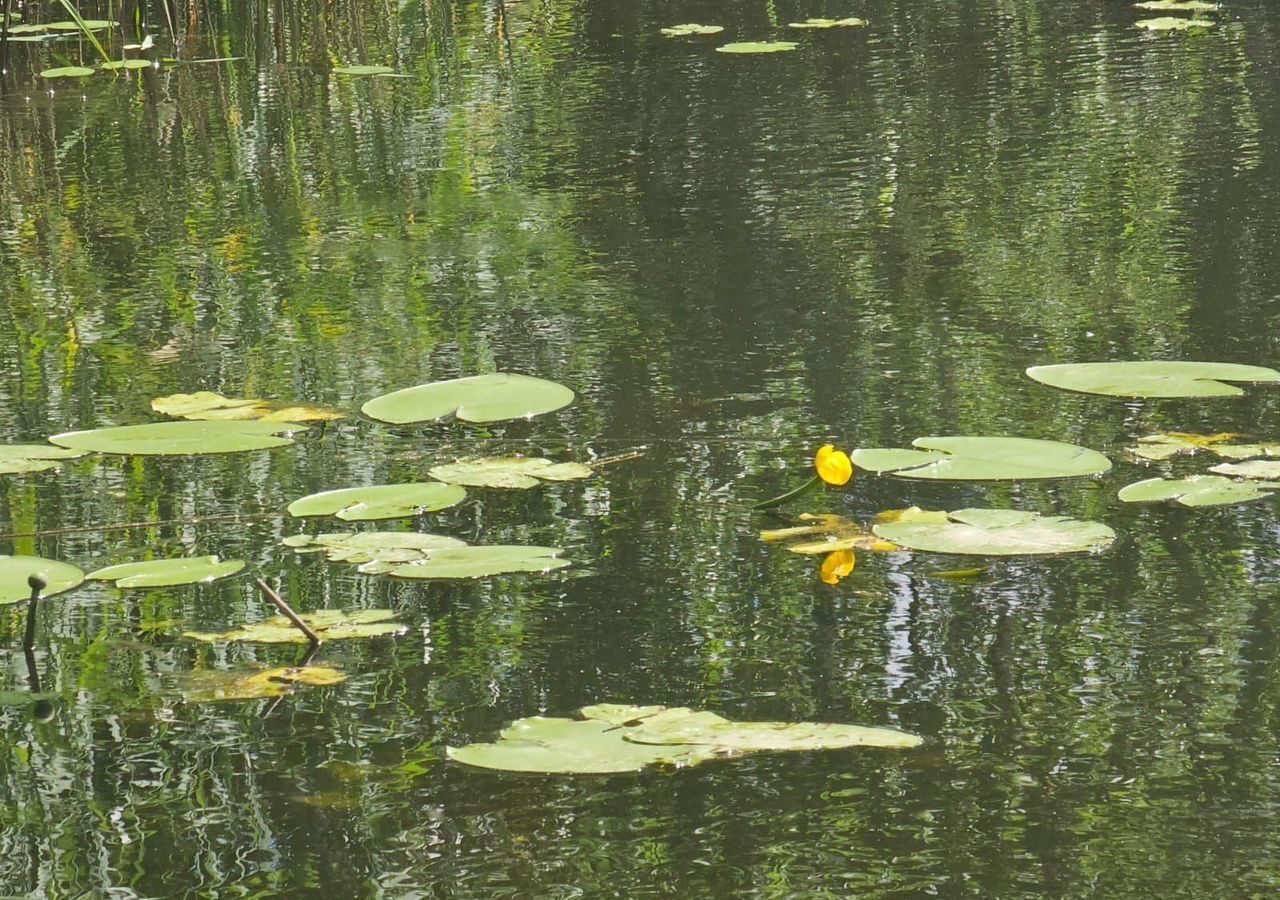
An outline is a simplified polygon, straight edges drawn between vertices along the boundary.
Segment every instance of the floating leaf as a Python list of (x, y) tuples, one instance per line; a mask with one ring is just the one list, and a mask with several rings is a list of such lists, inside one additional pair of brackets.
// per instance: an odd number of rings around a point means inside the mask
[(899, 548), (891, 542), (879, 538), (852, 520), (842, 516), (831, 514), (806, 514), (798, 516), (801, 521), (813, 523), (808, 525), (761, 531), (760, 536), (764, 542), (791, 541), (785, 548), (794, 553), (809, 555), (821, 554), (841, 550), (865, 549), (880, 552), (891, 552)]
[(583, 479), (594, 475), (594, 470), (587, 465), (576, 463), (554, 463), (546, 458), (528, 457), (494, 457), (463, 460), (450, 464), (433, 467), (427, 473), (433, 478), (449, 484), (497, 488), (512, 488), (525, 489), (537, 486), (542, 480), (553, 481), (565, 481)]
[(338, 669), (325, 665), (311, 665), (303, 667), (281, 667), (249, 671), (213, 670), (188, 673), (184, 680), (183, 691), (184, 701), (192, 703), (242, 701), (279, 697), (293, 692), (297, 685), (328, 686), (344, 682), (347, 676)]
[(1126, 361), (1114, 362), (1054, 365), (1030, 367), (1025, 372), (1032, 379), (1051, 386), (1079, 392), (1121, 397), (1156, 398), (1181, 398), (1243, 395), (1242, 389), (1226, 382), (1259, 383), (1280, 382), (1280, 372), (1270, 368), (1224, 363), (1177, 361)]
[(364, 404), (361, 411), (371, 418), (393, 424), (406, 424), (438, 420), (451, 415), (468, 422), (488, 422), (527, 417), (560, 409), (573, 401), (575, 395), (570, 389), (550, 381), (518, 374), (494, 373), (444, 381), (403, 389), (372, 399)]
[(825, 482), (834, 486), (843, 486), (849, 482), (853, 475), (853, 465), (848, 455), (842, 451), (838, 450), (831, 444), (820, 447), (815, 456), (815, 468), (819, 477)]
[(1219, 444), (1208, 447), (1209, 450), (1219, 456), (1234, 459), (1246, 459), (1254, 457), (1280, 457), (1280, 443), (1256, 443), (1252, 444)]
[(1153, 502), (1168, 501), (1190, 507), (1232, 504), (1251, 501), (1269, 496), (1271, 490), (1278, 489), (1280, 485), (1262, 485), (1252, 482), (1240, 482), (1218, 475), (1199, 475), (1178, 479), (1153, 478), (1131, 484), (1118, 491), (1118, 498), (1125, 502)]
[(715, 48), (717, 52), (736, 54), (758, 54), (782, 52), (794, 50), (799, 46), (794, 42), (784, 41), (766, 41), (764, 42), (734, 42)]
[(1193, 453), (1200, 449), (1213, 449), (1213, 445), (1229, 441), (1242, 435), (1235, 433), (1221, 433), (1206, 435), (1178, 432), (1170, 432), (1143, 436), (1138, 439), (1139, 446), (1126, 448), (1127, 451), (1138, 457), (1151, 460), (1163, 460), (1182, 453)]
[(166, 415), (191, 420), (259, 420), (269, 422), (300, 422), (341, 420), (346, 417), (343, 412), (329, 408), (307, 405), (273, 404), (263, 400), (227, 398), (215, 392), (200, 391), (192, 394), (177, 394), (152, 400), (151, 406), (154, 411)]
[[(325, 610), (298, 616), (324, 641), (371, 638), (376, 636), (402, 634), (407, 628), (401, 623), (389, 621), (397, 615), (393, 610), (370, 609), (345, 612), (338, 610)], [(259, 623), (222, 633), (184, 632), (183, 637), (210, 643), (239, 641), (257, 643), (308, 643), (308, 638), (284, 616), (276, 616)]]
[(89, 19), (81, 19), (79, 22), (67, 20), (48, 23), (46, 27), (51, 30), (60, 31), (102, 30), (117, 25), (116, 21)]
[(570, 561), (558, 557), (564, 551), (554, 547), (498, 545), (480, 545), (428, 551), (422, 560), (394, 566), (387, 569), (386, 574), (405, 579), (462, 579), (521, 572), (543, 573), (570, 565)]
[(719, 33), (725, 31), (723, 26), (693, 24), (691, 23), (667, 27), (661, 29), (662, 35), (672, 36), (710, 35)]
[(823, 559), (819, 569), (819, 576), (821, 581), (830, 585), (835, 585), (852, 573), (856, 565), (856, 557), (853, 550), (838, 550), (830, 553)]
[(10, 26), (8, 30), (11, 39), (16, 35), (36, 34), (48, 31), (49, 27), (44, 24), (31, 23), (33, 24), (22, 24)]
[(943, 553), (985, 555), (1059, 554), (1098, 550), (1110, 544), (1116, 537), (1112, 529), (1098, 522), (1061, 517), (1049, 517), (1018, 510), (969, 508), (947, 513), (918, 510), (901, 511), (894, 521), (881, 522), (873, 526), (873, 533), (911, 549)]
[(455, 506), (466, 497), (466, 490), (455, 485), (436, 482), (378, 485), (332, 490), (308, 495), (290, 503), (286, 512), (295, 517), (323, 516), (332, 515), (347, 521), (371, 521), (413, 516), (423, 512), (432, 512)]
[(670, 708), (643, 719), (639, 725), (626, 730), (626, 741), (645, 744), (710, 746), (718, 756), (767, 751), (812, 751), (864, 747), (903, 749), (919, 746), (923, 742), (920, 737), (892, 729), (823, 723), (733, 722), (710, 712), (698, 712), (683, 708)]
[(119, 589), (165, 587), (209, 582), (236, 574), (246, 566), (242, 560), (221, 561), (217, 555), (198, 557), (151, 560), (110, 566), (91, 573), (86, 578), (93, 580), (112, 581)]
[(428, 551), (467, 546), (465, 542), (451, 537), (413, 532), (358, 532), (354, 533), (325, 533), (312, 536), (303, 534), (286, 537), (281, 542), (300, 553), (323, 551), (329, 561), (361, 565), (375, 562), (398, 563), (424, 560)]
[(38, 472), (54, 468), (60, 465), (66, 460), (83, 456), (85, 452), (45, 444), (41, 445), (0, 445), (0, 474), (18, 474)]
[(1102, 453), (1068, 443), (1024, 438), (954, 436), (950, 437), (925, 437), (914, 440), (913, 445), (924, 450), (865, 449), (855, 451), (851, 458), (855, 466), (879, 473), (888, 472), (904, 478), (950, 480), (1002, 480), (1076, 477), (1106, 472), (1112, 465)]
[(32, 590), (28, 579), (35, 575), (47, 584), (40, 592), (39, 598), (49, 597), (75, 588), (83, 582), (85, 575), (79, 568), (65, 563), (40, 557), (19, 555), (9, 556), (0, 555), (0, 605), (17, 603), (30, 597)]
[(1209, 20), (1192, 18), (1186, 19), (1175, 17), (1160, 17), (1135, 22), (1136, 28), (1154, 32), (1171, 31), (1182, 31), (1212, 28), (1215, 23)]
[(291, 423), (255, 422), (180, 421), (105, 428), (59, 434), (49, 438), (52, 443), (73, 449), (119, 455), (186, 455), (224, 453), (266, 449), (293, 444), (291, 439), (280, 435), (290, 432), (305, 430), (306, 426)]
[(89, 68), (77, 66), (67, 66), (43, 70), (39, 73), (41, 77), (49, 79), (79, 77), (86, 77), (94, 74), (94, 70)]
[(115, 61), (106, 61), (101, 64), (101, 68), (105, 70), (131, 70), (152, 68), (156, 65), (150, 60), (144, 59), (126, 59)]
[(1215, 12), (1219, 10), (1218, 5), (1200, 0), (1148, 0), (1148, 2), (1141, 2), (1133, 4), (1134, 8), (1148, 11), (1161, 12), (1173, 12), (1198, 13)]
[(867, 21), (859, 18), (849, 17), (840, 19), (824, 18), (809, 18), (803, 21), (788, 23), (787, 27), (794, 29), (826, 29), (844, 27), (856, 27), (868, 25)]
[(1240, 463), (1226, 463), (1211, 467), (1210, 471), (1230, 476), (1259, 480), (1273, 480), (1280, 479), (1280, 460), (1253, 460)]
[(395, 70), (391, 67), (382, 65), (351, 65), (335, 67), (331, 70), (336, 74), (354, 76), (381, 75), (394, 74)]

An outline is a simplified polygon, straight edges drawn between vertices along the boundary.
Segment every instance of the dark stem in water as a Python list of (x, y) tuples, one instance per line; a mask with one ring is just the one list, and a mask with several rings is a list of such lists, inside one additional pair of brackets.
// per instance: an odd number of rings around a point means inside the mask
[(314, 647), (318, 647), (322, 639), (311, 629), (280, 595), (271, 588), (261, 577), (255, 579), (256, 584), (264, 594), (280, 611), (285, 617), (307, 637)]

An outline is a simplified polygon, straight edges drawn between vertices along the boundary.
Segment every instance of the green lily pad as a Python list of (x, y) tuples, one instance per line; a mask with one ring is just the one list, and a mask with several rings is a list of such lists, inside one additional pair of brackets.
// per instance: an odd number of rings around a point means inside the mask
[(909, 748), (922, 743), (918, 737), (891, 730), (815, 723), (732, 722), (712, 713), (658, 706), (632, 707), (606, 704), (581, 710), (582, 719), (535, 717), (518, 720), (502, 731), (497, 742), (446, 748), (448, 757), (457, 762), (489, 770), (545, 774), (610, 774), (636, 772), (652, 767), (682, 767), (746, 753), (768, 751), (810, 751), (862, 746)]
[(849, 17), (840, 19), (824, 18), (810, 18), (800, 22), (788, 23), (787, 27), (794, 29), (825, 29), (847, 27), (858, 27), (868, 25), (867, 21), (856, 17)]
[(692, 23), (662, 28), (661, 33), (666, 36), (677, 36), (710, 35), (719, 33), (724, 31), (724, 26), (707, 25), (703, 25)]
[(28, 579), (33, 576), (41, 578), (46, 584), (39, 594), (39, 598), (46, 598), (75, 588), (84, 581), (85, 575), (79, 568), (65, 563), (40, 557), (19, 555), (9, 556), (0, 555), (0, 605), (17, 603), (32, 596)]
[(1178, 432), (1171, 432), (1143, 436), (1138, 439), (1138, 446), (1126, 448), (1127, 452), (1144, 459), (1159, 461), (1170, 458), (1175, 455), (1195, 452), (1201, 449), (1209, 449), (1219, 453), (1216, 446), (1241, 436), (1236, 433), (1222, 433), (1207, 435)]
[(187, 455), (224, 453), (266, 449), (293, 444), (292, 438), (279, 436), (289, 432), (305, 430), (307, 426), (284, 422), (259, 422), (180, 421), (113, 427), (59, 434), (48, 438), (53, 444), (78, 450), (121, 455)]
[(842, 550), (866, 549), (881, 552), (891, 552), (900, 548), (891, 542), (878, 537), (853, 520), (834, 514), (806, 514), (797, 517), (802, 521), (810, 523), (806, 525), (760, 531), (760, 539), (768, 543), (784, 541), (787, 551), (805, 555), (815, 555)]
[(717, 52), (733, 54), (761, 54), (783, 52), (794, 50), (799, 46), (795, 42), (783, 41), (766, 41), (764, 42), (734, 42), (715, 48)]
[(151, 406), (153, 410), (164, 415), (191, 420), (218, 420), (233, 421), (256, 420), (268, 422), (293, 422), (332, 421), (346, 418), (345, 413), (329, 408), (307, 405), (275, 404), (263, 400), (227, 398), (217, 393), (208, 391), (200, 391), (190, 394), (178, 394), (152, 399)]
[(528, 489), (536, 486), (542, 481), (565, 481), (589, 478), (595, 471), (588, 466), (577, 463), (554, 463), (546, 458), (528, 457), (494, 457), (463, 460), (450, 464), (433, 467), (427, 472), (432, 478), (451, 484), (483, 487)]
[(493, 373), (484, 375), (431, 383), (392, 392), (365, 402), (361, 411), (370, 418), (393, 424), (407, 424), (439, 420), (452, 415), (463, 421), (479, 423), (530, 417), (562, 408), (573, 401), (575, 394), (568, 388), (547, 380), (517, 374)]
[(901, 511), (894, 521), (882, 521), (872, 527), (876, 535), (911, 549), (930, 552), (979, 555), (1028, 555), (1072, 553), (1100, 550), (1114, 541), (1115, 532), (1101, 523), (1064, 517), (1049, 517), (1018, 510), (969, 508), (947, 513), (919, 510)]
[(1252, 460), (1247, 462), (1237, 463), (1225, 463), (1211, 467), (1210, 471), (1221, 474), (1235, 477), (1258, 480), (1273, 480), (1280, 479), (1280, 460)]
[(353, 533), (324, 533), (313, 536), (302, 534), (285, 537), (281, 543), (300, 553), (324, 552), (329, 561), (360, 565), (372, 564), (378, 562), (389, 564), (424, 560), (428, 551), (467, 546), (466, 542), (451, 537), (413, 532), (357, 532)]
[(135, 70), (153, 68), (155, 64), (151, 60), (131, 58), (131, 59), (108, 61), (102, 63), (101, 68), (108, 71), (115, 70)]
[(1198, 475), (1177, 479), (1153, 478), (1131, 484), (1120, 490), (1117, 497), (1124, 502), (1155, 502), (1168, 501), (1189, 507), (1224, 505), (1246, 502), (1270, 496), (1270, 491), (1280, 487), (1249, 482), (1241, 482), (1217, 475)]
[(1211, 20), (1191, 18), (1186, 19), (1177, 17), (1159, 17), (1135, 22), (1135, 27), (1139, 29), (1156, 32), (1175, 31), (1183, 31), (1212, 28), (1215, 23)]
[(1215, 3), (1203, 2), (1203, 0), (1149, 0), (1149, 2), (1140, 2), (1133, 4), (1133, 8), (1155, 12), (1169, 12), (1200, 13), (1215, 12), (1219, 10), (1219, 6)]
[(331, 70), (336, 74), (354, 76), (379, 75), (393, 74), (396, 70), (392, 67), (381, 65), (351, 65), (335, 67)]
[[(407, 628), (402, 623), (389, 621), (397, 615), (393, 610), (371, 609), (346, 612), (339, 610), (325, 610), (298, 616), (324, 641), (371, 638), (377, 636), (402, 634)], [(258, 623), (222, 633), (184, 632), (183, 637), (210, 643), (238, 641), (256, 643), (309, 643), (308, 638), (284, 616), (276, 616)]]
[(213, 670), (190, 672), (183, 680), (183, 699), (190, 703), (245, 701), (283, 696), (293, 692), (298, 685), (327, 686), (343, 682), (348, 677), (338, 669), (325, 665), (310, 665), (303, 667), (282, 667), (253, 670), (249, 672), (230, 670)]
[(49, 79), (79, 77), (86, 77), (94, 74), (94, 70), (89, 68), (77, 66), (67, 66), (43, 70), (39, 73), (41, 77)]
[(428, 551), (423, 559), (389, 567), (385, 573), (403, 579), (466, 579), (521, 572), (544, 573), (570, 565), (570, 561), (558, 557), (562, 550), (554, 547), (508, 545), (479, 545)]
[(1112, 465), (1102, 453), (1068, 443), (1024, 438), (955, 436), (951, 437), (925, 437), (914, 440), (913, 445), (924, 450), (862, 449), (850, 454), (854, 466), (878, 473), (888, 472), (903, 478), (949, 480), (1004, 480), (1076, 477), (1106, 472)]
[(101, 30), (117, 25), (116, 21), (89, 19), (82, 19), (78, 22), (67, 20), (48, 23), (47, 28), (54, 31), (64, 31)]
[(467, 496), (464, 488), (455, 485), (436, 482), (406, 484), (375, 485), (326, 491), (302, 497), (289, 504), (286, 511), (293, 517), (334, 516), (345, 521), (372, 521), (414, 516), (420, 513), (437, 511), (457, 505)]
[(0, 474), (23, 474), (43, 471), (57, 467), (67, 460), (83, 456), (85, 452), (44, 444), (42, 445), (0, 445)]
[(1216, 444), (1207, 448), (1217, 455), (1232, 459), (1247, 459), (1255, 457), (1280, 457), (1280, 443), (1254, 443), (1252, 444)]
[(210, 582), (233, 575), (244, 569), (245, 563), (241, 560), (222, 561), (215, 555), (199, 557), (151, 560), (110, 566), (91, 573), (86, 577), (91, 580), (112, 581), (119, 589), (165, 587)]
[(1052, 365), (1030, 367), (1025, 372), (1032, 379), (1051, 386), (1078, 392), (1121, 397), (1152, 398), (1176, 398), (1238, 396), (1244, 394), (1242, 389), (1226, 382), (1259, 383), (1280, 383), (1280, 372), (1264, 367), (1223, 363), (1177, 361), (1127, 361), (1115, 362)]
[(49, 27), (45, 24), (31, 23), (33, 24), (24, 24), (12, 25), (8, 30), (10, 37), (21, 35), (36, 34), (49, 31)]

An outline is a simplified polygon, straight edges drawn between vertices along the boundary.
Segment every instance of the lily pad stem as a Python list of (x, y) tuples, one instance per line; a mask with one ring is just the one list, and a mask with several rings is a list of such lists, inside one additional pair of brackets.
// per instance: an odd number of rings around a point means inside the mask
[(255, 583), (264, 594), (280, 611), (286, 618), (306, 636), (313, 646), (319, 646), (322, 642), (320, 637), (313, 631), (289, 605), (289, 604), (260, 577), (255, 579)]
[(820, 476), (815, 475), (809, 480), (797, 488), (777, 497), (757, 503), (752, 506), (752, 510), (763, 510), (775, 508), (810, 491), (815, 487), (823, 483)]
[(36, 608), (40, 593), (47, 585), (46, 581), (38, 575), (33, 574), (27, 579), (32, 592), (28, 602), (27, 615), (23, 646), (25, 651), (33, 651), (35, 643), (36, 621)]

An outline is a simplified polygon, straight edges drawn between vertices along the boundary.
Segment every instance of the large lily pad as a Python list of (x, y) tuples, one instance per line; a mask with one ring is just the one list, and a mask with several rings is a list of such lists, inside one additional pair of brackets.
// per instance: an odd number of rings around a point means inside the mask
[(866, 20), (854, 17), (848, 17), (839, 19), (827, 18), (811, 18), (798, 22), (788, 23), (787, 28), (802, 30), (807, 29), (825, 29), (864, 26), (868, 24)]
[(353, 534), (329, 533), (312, 536), (297, 535), (286, 538), (281, 542), (299, 552), (323, 551), (330, 561), (355, 564), (363, 574), (388, 574), (409, 579), (472, 578), (515, 572), (543, 572), (570, 565), (569, 561), (557, 557), (563, 550), (552, 547), (496, 545), (471, 546), (460, 540), (443, 536), (408, 532), (362, 532)]
[(581, 719), (535, 717), (518, 720), (501, 733), (497, 742), (446, 748), (448, 757), (457, 762), (491, 770), (546, 774), (608, 774), (640, 771), (653, 766), (680, 767), (751, 752), (792, 750), (807, 751), (864, 746), (908, 748), (920, 745), (920, 737), (886, 729), (816, 723), (732, 722), (712, 713), (658, 706), (634, 707), (606, 704), (581, 710)]
[(923, 511), (915, 508), (897, 513), (891, 521), (881, 521), (872, 527), (876, 535), (915, 550), (944, 553), (982, 555), (1030, 555), (1086, 552), (1104, 548), (1114, 540), (1115, 532), (1101, 523), (1064, 517), (1050, 517), (1020, 510), (971, 508), (950, 512)]
[(279, 697), (293, 692), (298, 685), (327, 686), (340, 683), (348, 677), (340, 670), (326, 665), (310, 665), (303, 667), (282, 667), (253, 670), (249, 672), (230, 670), (208, 670), (189, 673), (184, 679), (183, 700), (191, 703), (243, 701)]
[[(325, 610), (298, 616), (324, 641), (371, 638), (376, 636), (401, 634), (407, 629), (402, 623), (391, 621), (396, 615), (395, 611), (383, 609), (369, 609), (346, 612), (339, 610)], [(241, 641), (255, 643), (309, 643), (308, 638), (284, 616), (276, 616), (258, 623), (221, 633), (185, 632), (184, 637), (210, 643)]]
[(733, 54), (764, 54), (791, 51), (797, 49), (798, 43), (787, 41), (767, 41), (763, 42), (734, 42), (715, 48), (717, 52)]
[(479, 423), (529, 417), (559, 409), (571, 403), (575, 396), (572, 390), (554, 382), (519, 374), (493, 373), (484, 375), (431, 383), (392, 392), (365, 402), (361, 411), (371, 418), (393, 424), (407, 424), (439, 420), (452, 415), (463, 421)]
[(0, 555), (0, 605), (16, 603), (29, 598), (32, 590), (28, 579), (35, 575), (47, 584), (40, 592), (39, 597), (48, 597), (73, 589), (83, 582), (85, 575), (79, 568), (65, 563), (40, 557), (20, 555), (8, 556)]
[(785, 542), (785, 549), (797, 554), (814, 555), (843, 550), (865, 549), (882, 552), (889, 552), (899, 549), (894, 543), (878, 537), (853, 520), (834, 514), (805, 514), (798, 517), (805, 525), (760, 531), (760, 538), (766, 542)]
[(661, 28), (661, 34), (669, 37), (703, 35), (713, 35), (724, 31), (724, 26), (708, 25), (702, 25), (694, 23), (689, 23), (668, 27)]
[(433, 478), (450, 484), (482, 487), (526, 489), (537, 486), (542, 481), (566, 481), (588, 478), (595, 473), (591, 467), (578, 463), (555, 463), (548, 459), (536, 457), (492, 457), (463, 460), (431, 468), (428, 473)]
[(1197, 30), (1212, 28), (1215, 23), (1211, 20), (1192, 18), (1168, 17), (1158, 17), (1134, 22), (1135, 27), (1139, 29), (1156, 32)]
[(121, 589), (166, 587), (210, 582), (236, 574), (244, 569), (245, 563), (241, 560), (221, 561), (217, 555), (198, 557), (151, 560), (110, 566), (96, 571), (88, 575), (88, 579), (114, 582), (115, 586)]
[(428, 551), (467, 546), (466, 542), (446, 536), (411, 532), (358, 532), (354, 533), (325, 533), (314, 535), (299, 534), (283, 538), (282, 543), (300, 553), (323, 552), (329, 561), (360, 565), (379, 563), (400, 563), (424, 560)]
[(386, 574), (405, 579), (464, 579), (485, 577), (494, 575), (524, 572), (544, 573), (570, 565), (570, 561), (559, 557), (563, 550), (553, 547), (514, 545), (480, 545), (428, 551), (422, 560), (392, 566), (386, 570)]
[(1235, 481), (1219, 475), (1200, 475), (1177, 479), (1154, 478), (1130, 484), (1119, 491), (1118, 498), (1125, 502), (1157, 502), (1166, 501), (1189, 507), (1224, 505), (1246, 502), (1270, 496), (1272, 490), (1280, 489), (1280, 485), (1272, 485)]
[(268, 422), (300, 422), (341, 420), (346, 417), (344, 412), (320, 406), (276, 403), (255, 399), (229, 398), (212, 391), (199, 391), (191, 394), (176, 394), (151, 400), (151, 407), (156, 412), (173, 417), (191, 420), (215, 420), (234, 421), (257, 420)]
[(1210, 471), (1221, 474), (1234, 477), (1258, 480), (1275, 480), (1280, 479), (1280, 460), (1252, 460), (1240, 463), (1226, 463), (1211, 467)]
[(1264, 367), (1223, 363), (1179, 361), (1125, 361), (1116, 362), (1069, 364), (1029, 367), (1025, 373), (1033, 379), (1048, 385), (1071, 391), (1121, 397), (1152, 398), (1175, 398), (1240, 396), (1244, 390), (1226, 382), (1252, 383), (1280, 383), (1280, 372)]
[(432, 512), (458, 505), (466, 496), (465, 489), (456, 485), (435, 482), (408, 484), (375, 485), (326, 491), (305, 496), (289, 504), (286, 512), (295, 517), (325, 516), (332, 515), (346, 521), (371, 521), (413, 516), (423, 512)]
[(1148, 0), (1148, 2), (1140, 2), (1132, 4), (1134, 8), (1154, 12), (1162, 12), (1199, 13), (1215, 12), (1219, 10), (1218, 4), (1197, 0)]
[(43, 445), (0, 445), (0, 474), (17, 474), (39, 472), (57, 467), (67, 460), (83, 456), (84, 452), (45, 444)]
[(48, 438), (52, 443), (77, 450), (122, 455), (180, 455), (213, 454), (268, 449), (294, 443), (285, 433), (304, 430), (307, 426), (290, 423), (248, 421), (242, 422), (199, 421), (179, 421), (104, 428), (59, 434)]
[(875, 472), (888, 472), (903, 478), (949, 480), (1001, 480), (1058, 478), (1091, 475), (1107, 471), (1112, 466), (1108, 458), (1096, 451), (1068, 443), (1024, 438), (951, 436), (947, 437), (921, 437), (912, 442), (922, 450), (864, 449), (852, 453), (853, 465)]

